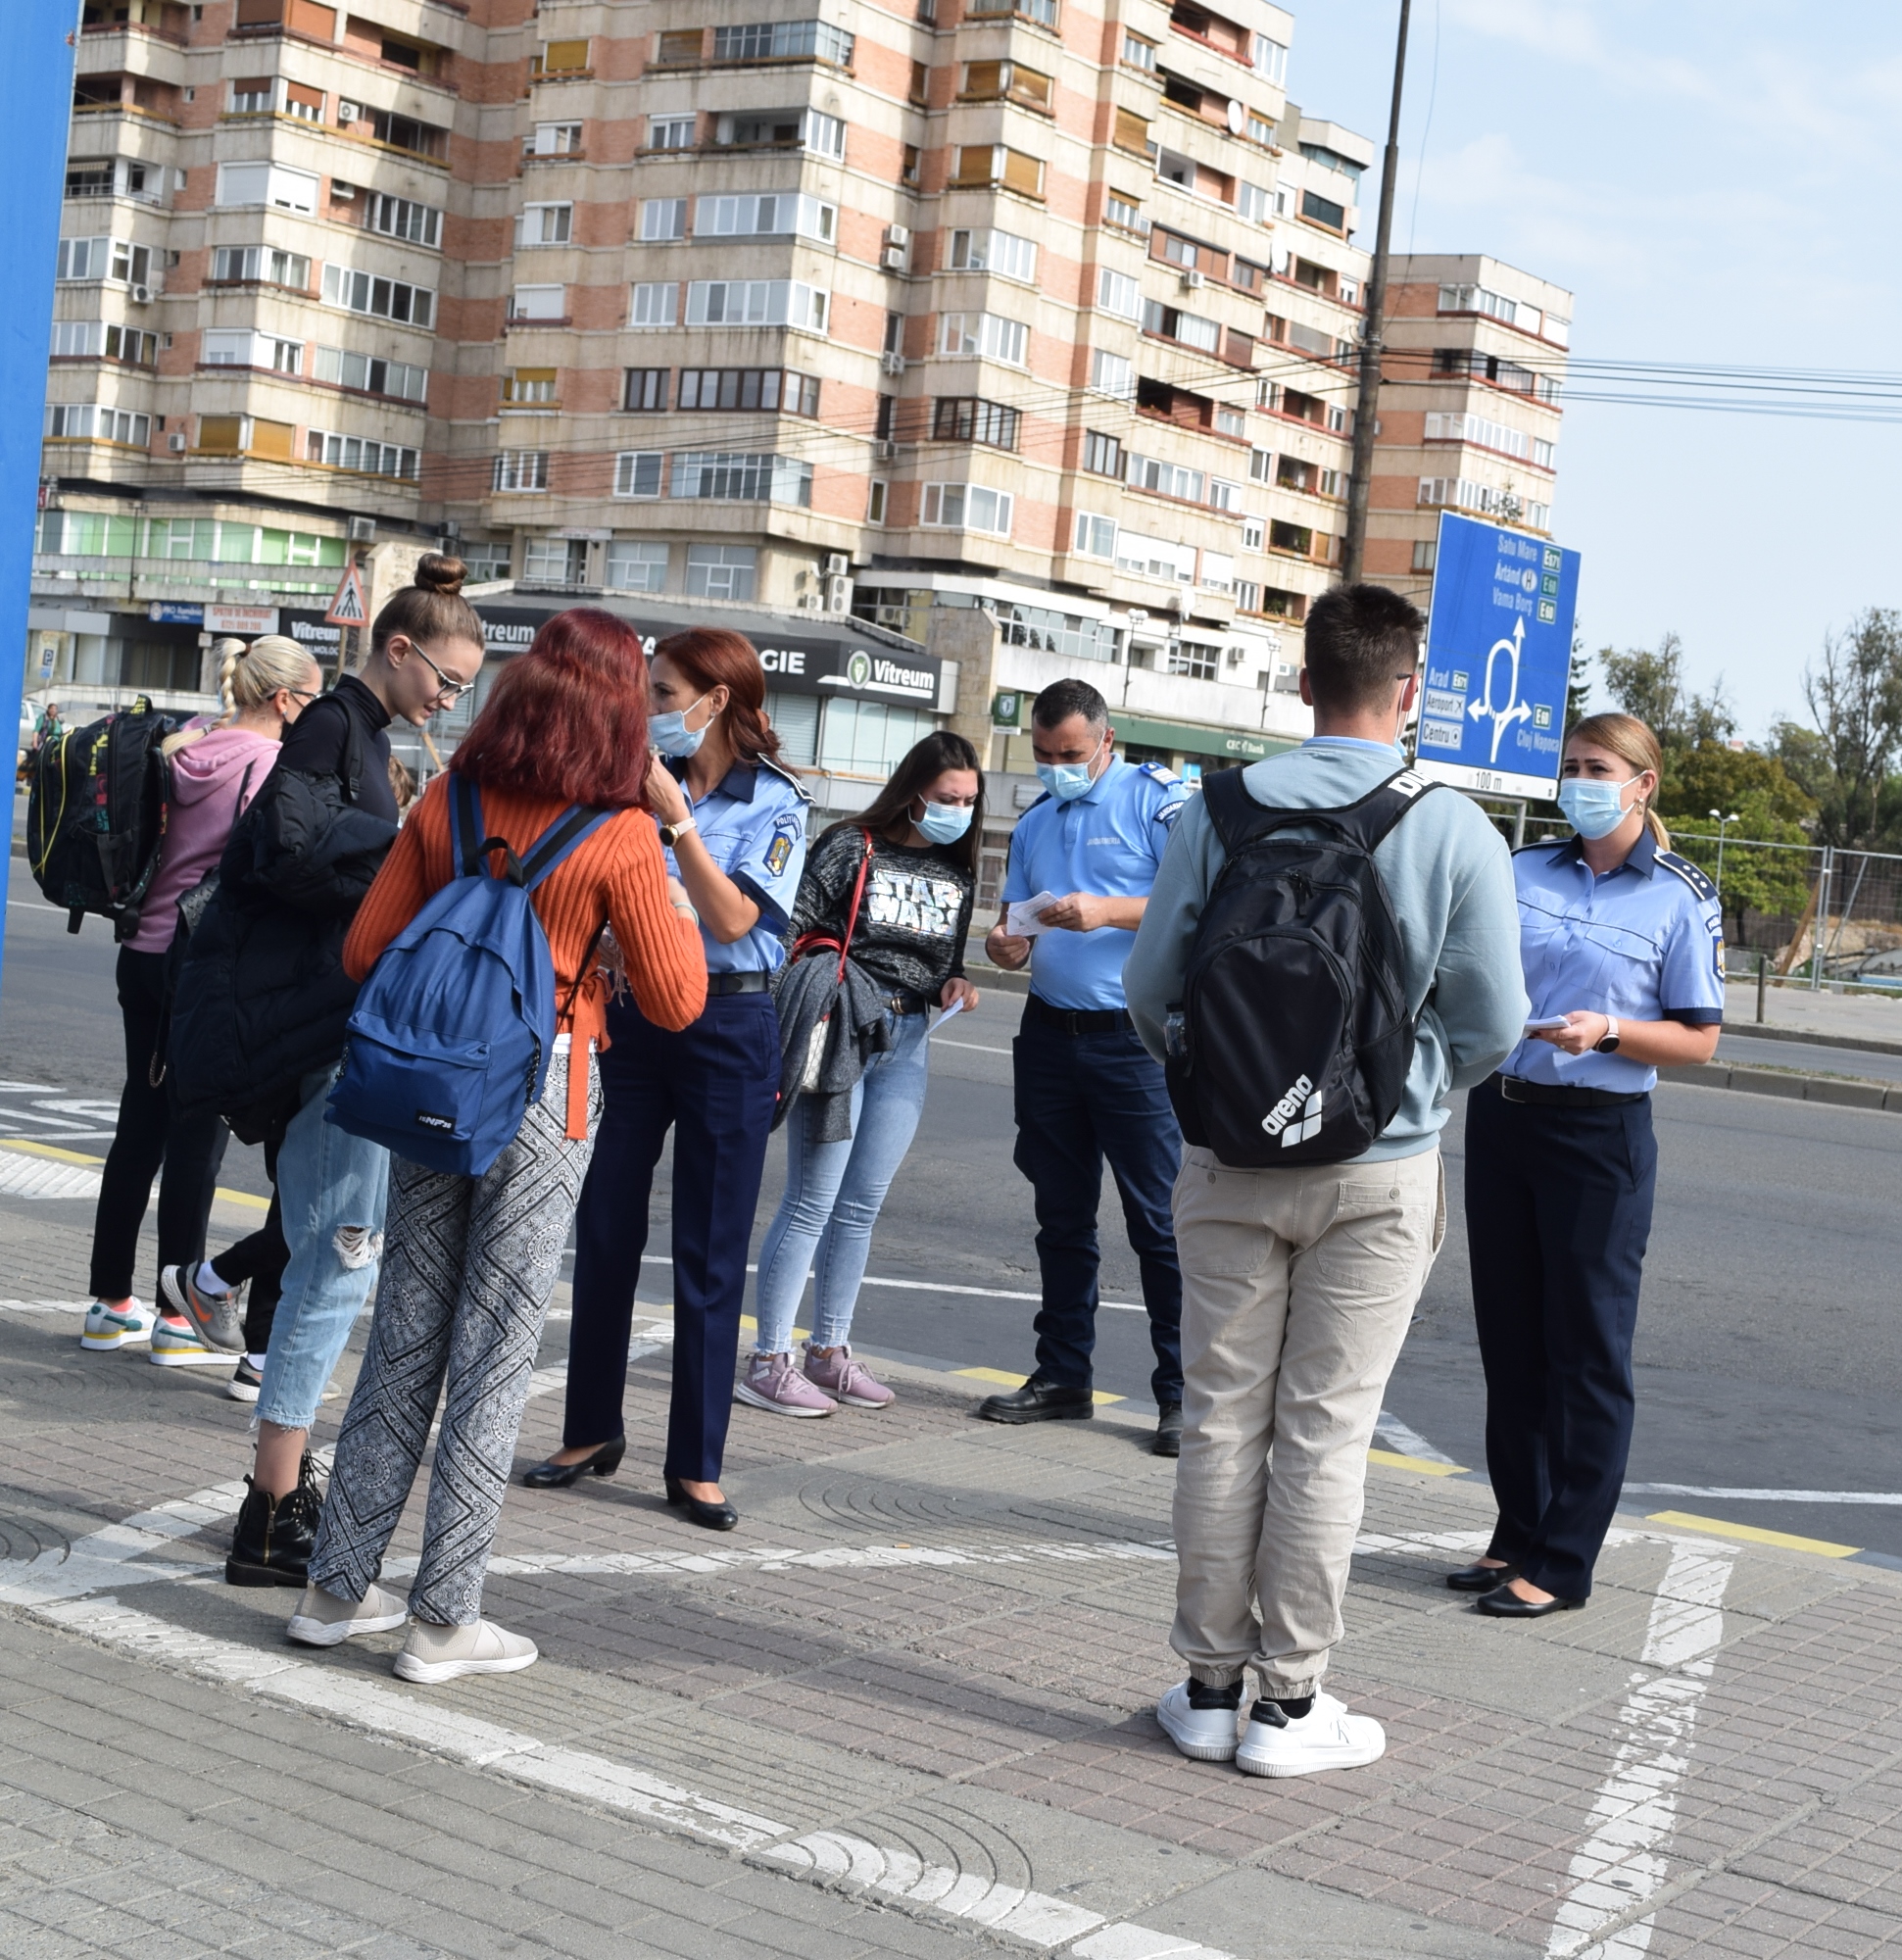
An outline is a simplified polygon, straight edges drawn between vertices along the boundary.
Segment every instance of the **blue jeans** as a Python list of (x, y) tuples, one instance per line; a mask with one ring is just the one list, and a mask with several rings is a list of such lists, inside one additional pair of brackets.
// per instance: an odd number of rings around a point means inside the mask
[(852, 1095), (853, 1136), (823, 1145), (807, 1140), (808, 1102), (798, 1100), (788, 1119), (788, 1180), (785, 1195), (761, 1244), (756, 1292), (756, 1352), (789, 1352), (794, 1321), (816, 1248), (814, 1346), (831, 1348), (847, 1343), (877, 1219), (891, 1182), (904, 1159), (919, 1120), (928, 1085), (928, 1012), (889, 1017), (896, 1046), (872, 1057)]
[(388, 1163), (388, 1151), (325, 1121), (325, 1108), (335, 1070), (322, 1070), (303, 1079), (301, 1106), (287, 1127), (277, 1157), (277, 1188), (289, 1254), (268, 1345), (257, 1419), (287, 1429), (311, 1428), (323, 1391), (375, 1282), (382, 1246)]

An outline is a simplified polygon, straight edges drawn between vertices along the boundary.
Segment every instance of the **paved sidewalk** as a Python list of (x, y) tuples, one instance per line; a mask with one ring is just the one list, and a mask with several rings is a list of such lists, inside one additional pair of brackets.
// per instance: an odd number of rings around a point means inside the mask
[[(1119, 1416), (1015, 1432), (970, 1419), (982, 1383), (900, 1367), (896, 1409), (801, 1423), (736, 1409), (728, 1483), (745, 1522), (730, 1538), (696, 1532), (663, 1506), (658, 1488), (669, 1324), (646, 1322), (629, 1388), (630, 1453), (618, 1476), (566, 1493), (511, 1492), (487, 1596), (493, 1616), (538, 1640), (545, 1659), (525, 1674), (427, 1690), (392, 1679), (396, 1635), (315, 1655), (281, 1639), (292, 1594), (227, 1590), (217, 1576), (246, 1451), (246, 1410), (219, 1397), (220, 1372), (157, 1370), (138, 1355), (80, 1356), (71, 1276), (83, 1271), (83, 1206), (0, 1198), (0, 1246), (17, 1304), (0, 1309), (7, 1401), (0, 1444), (0, 1944), (8, 1960), (85, 1954), (435, 1955), (954, 1956), (1000, 1948), (1120, 1960), (1420, 1955), (1740, 1955), (1902, 1953), (1902, 1574), (1720, 1536), (1694, 1520), (1623, 1519), (1589, 1611), (1526, 1628), (1482, 1621), (1439, 1584), (1490, 1522), (1483, 1485), (1402, 1457), (1377, 1457), (1334, 1690), (1388, 1725), (1389, 1755), (1363, 1772), (1277, 1783), (1176, 1757), (1149, 1711), (1171, 1680), (1170, 1467), (1146, 1453), (1146, 1428)], [(530, 1462), (558, 1442), (565, 1322), (552, 1322), (519, 1453)], [(392, 1560), (414, 1559), (420, 1488)]]

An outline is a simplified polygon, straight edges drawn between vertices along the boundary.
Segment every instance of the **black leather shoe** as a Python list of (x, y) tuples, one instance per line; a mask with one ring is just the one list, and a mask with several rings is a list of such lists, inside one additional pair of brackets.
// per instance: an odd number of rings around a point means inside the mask
[(603, 1477), (610, 1476), (619, 1467), (625, 1452), (625, 1436), (598, 1446), (589, 1456), (564, 1464), (547, 1460), (523, 1473), (522, 1483), (528, 1488), (554, 1489), (570, 1487), (584, 1475)]
[(1063, 1386), (1033, 1378), (1016, 1391), (993, 1396), (981, 1402), (976, 1412), (980, 1418), (1005, 1424), (1019, 1424), (1049, 1420), (1094, 1418), (1095, 1408), (1093, 1393), (1089, 1388)]
[(738, 1510), (728, 1501), (709, 1502), (696, 1498), (687, 1493), (679, 1480), (670, 1477), (665, 1480), (666, 1498), (669, 1505), (683, 1510), (691, 1522), (707, 1529), (717, 1531), (729, 1531), (735, 1528), (740, 1520)]
[(1445, 1575), (1445, 1585), (1452, 1590), (1465, 1592), (1486, 1592), (1497, 1590), (1522, 1574), (1517, 1563), (1508, 1562), (1502, 1565), (1474, 1564)]
[(1479, 1612), (1489, 1616), (1516, 1619), (1536, 1619), (1557, 1612), (1582, 1609), (1588, 1602), (1584, 1598), (1554, 1597), (1542, 1602), (1527, 1601), (1503, 1587), (1482, 1596), (1475, 1603)]
[(240, 1509), (225, 1569), (226, 1584), (248, 1587), (304, 1587), (308, 1582), (308, 1563), (314, 1544), (321, 1504), (321, 1494), (316, 1483), (311, 1457), (306, 1453), (301, 1462), (299, 1484), (281, 1498), (260, 1489), (247, 1477), (248, 1494)]
[(1175, 1458), (1180, 1456), (1183, 1426), (1183, 1413), (1180, 1401), (1160, 1404), (1158, 1423), (1151, 1448), (1152, 1453), (1164, 1457)]

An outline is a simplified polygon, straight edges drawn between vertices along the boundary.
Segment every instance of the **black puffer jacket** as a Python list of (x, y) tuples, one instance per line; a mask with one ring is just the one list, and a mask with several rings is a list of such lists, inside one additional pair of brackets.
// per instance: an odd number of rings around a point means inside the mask
[(353, 700), (337, 735), (337, 768), (314, 771), (289, 766), (298, 753), (292, 743), (234, 830), (219, 864), (219, 889), (190, 940), (172, 1014), (169, 1055), (174, 1091), (183, 1108), (219, 1110), (242, 1140), (255, 1142), (279, 1131), (296, 1106), (299, 1082), (337, 1060), (359, 987), (343, 969), (342, 949), (349, 926), (397, 833), (394, 821), (367, 807), (372, 784), (387, 796), (386, 741)]

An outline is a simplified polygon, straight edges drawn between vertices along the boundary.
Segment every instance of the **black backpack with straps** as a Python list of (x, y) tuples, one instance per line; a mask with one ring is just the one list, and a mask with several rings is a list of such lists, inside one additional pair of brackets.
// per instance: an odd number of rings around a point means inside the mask
[[(1201, 914), (1188, 959), (1182, 1004), (1170, 1010), (1166, 1075), (1184, 1138), (1235, 1168), (1295, 1167), (1342, 1161), (1362, 1154), (1393, 1119), (1404, 1090), (1415, 1045), (1398, 923), (1373, 856), (1376, 847), (1435, 784), (1402, 768), (1357, 802), (1338, 808), (1273, 808), (1254, 802), (1238, 767), (1209, 777), (1203, 796), (1227, 858)], [(1302, 839), (1283, 835), (1293, 827), (1319, 833)]]

